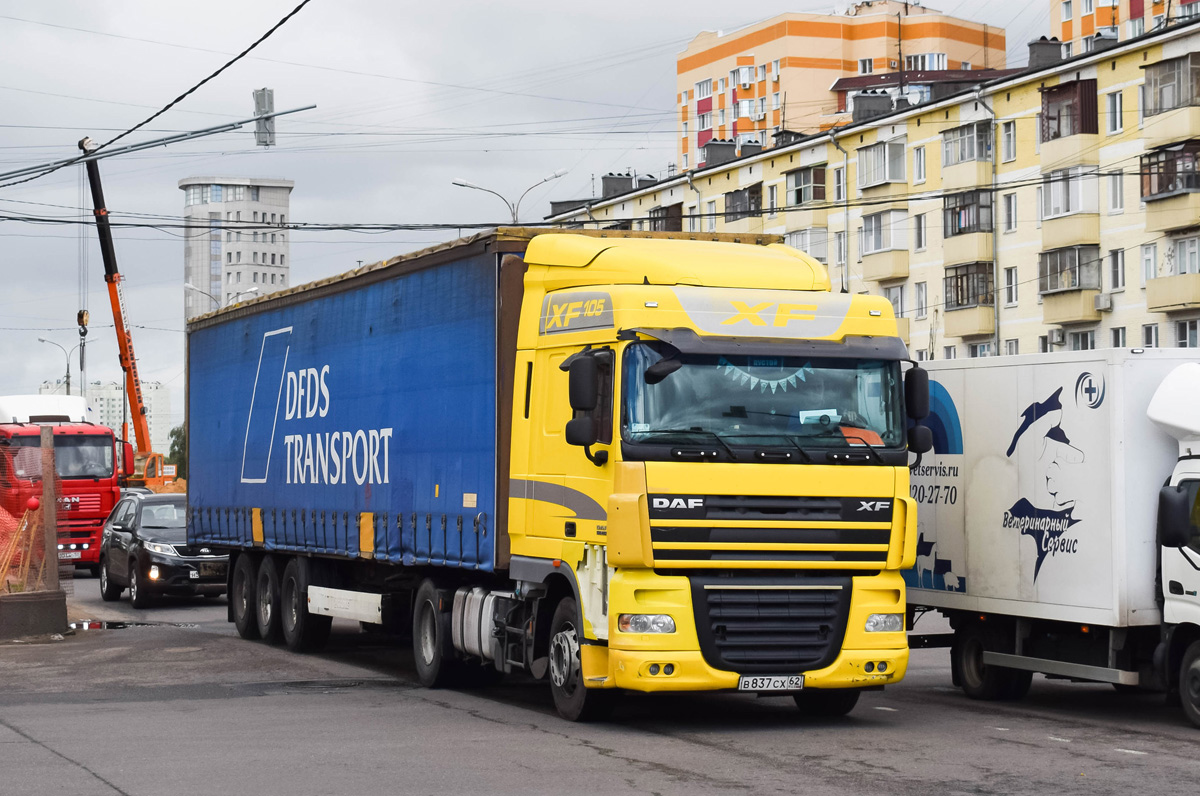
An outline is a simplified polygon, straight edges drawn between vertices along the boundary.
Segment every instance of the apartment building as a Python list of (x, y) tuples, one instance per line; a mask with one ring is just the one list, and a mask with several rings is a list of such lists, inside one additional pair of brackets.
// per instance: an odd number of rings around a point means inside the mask
[(1200, 0), (1050, 0), (1051, 35), (1061, 40), (1064, 58), (1103, 48), (1179, 22), (1186, 21), (1200, 15)]
[[(120, 435), (123, 423), (129, 420), (123, 382), (108, 382), (94, 381), (87, 384), (85, 394), (90, 413), (89, 421), (111, 428)], [(171, 402), (170, 389), (159, 382), (142, 381), (142, 394), (147, 410), (147, 420), (150, 433), (152, 449), (164, 453), (168, 451), (171, 426)], [(44, 381), (39, 387), (39, 395), (65, 394), (63, 381)], [(133, 433), (130, 427), (130, 442)]]
[(839, 14), (787, 13), (727, 34), (709, 31), (699, 34), (677, 58), (677, 87), (679, 147), (677, 164), (684, 170), (705, 164), (703, 149), (710, 140), (732, 141), (740, 153), (744, 145), (771, 147), (774, 134), (781, 131), (814, 132), (846, 121), (863, 86), (836, 86), (838, 79), (870, 76), (894, 95), (905, 95), (915, 101), (930, 99), (931, 85), (945, 78), (965, 79), (960, 73), (983, 69), (1002, 69), (1005, 64), (1005, 35), (1003, 29), (956, 18), (916, 3), (893, 0), (871, 0), (852, 4)]
[(1109, 49), (1034, 68), (922, 106), (891, 113), (597, 202), (551, 218), (571, 225), (706, 232), (775, 233), (827, 264), (836, 289), (889, 297), (915, 358), (934, 359), (1106, 347), (1197, 346), (1200, 296), (1200, 22), (1176, 25)]

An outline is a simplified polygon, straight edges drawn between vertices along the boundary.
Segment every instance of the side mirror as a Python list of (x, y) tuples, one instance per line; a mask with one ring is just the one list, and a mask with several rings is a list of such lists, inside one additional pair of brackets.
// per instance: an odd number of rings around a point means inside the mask
[(568, 444), (575, 446), (586, 447), (596, 443), (598, 439), (596, 424), (593, 418), (588, 416), (571, 419), (565, 427), (565, 437)]
[(593, 411), (598, 403), (599, 384), (598, 365), (594, 357), (588, 356), (580, 356), (570, 363), (569, 370), (569, 400), (572, 409), (578, 411)]
[(933, 438), (931, 430), (927, 427), (922, 425), (914, 425), (908, 431), (908, 449), (913, 452), (919, 454), (923, 454), (929, 452), (933, 447)]
[(135, 459), (133, 446), (128, 442), (124, 442), (122, 453), (122, 471), (125, 476), (134, 475)]
[(920, 421), (929, 415), (929, 372), (917, 366), (911, 369), (906, 373), (904, 382), (906, 410), (909, 418)]
[(1191, 497), (1188, 490), (1180, 486), (1168, 486), (1160, 489), (1157, 524), (1159, 542), (1163, 547), (1178, 548), (1187, 546), (1194, 537), (1200, 535), (1200, 530), (1193, 521), (1194, 501)]

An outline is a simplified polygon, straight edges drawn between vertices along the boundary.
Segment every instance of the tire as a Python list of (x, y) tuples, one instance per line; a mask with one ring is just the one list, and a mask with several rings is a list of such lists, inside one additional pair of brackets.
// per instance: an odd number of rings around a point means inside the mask
[(449, 614), (443, 610), (441, 595), (432, 581), (425, 579), (417, 590), (413, 606), (413, 640), (414, 662), (419, 681), (427, 688), (441, 688), (450, 685), (455, 678), (457, 668), (449, 645)]
[(101, 599), (106, 602), (111, 602), (119, 599), (124, 589), (118, 585), (112, 582), (109, 576), (107, 559), (102, 559), (100, 566), (99, 580)]
[(856, 705), (862, 692), (858, 689), (847, 689), (817, 690), (803, 690), (793, 696), (796, 706), (804, 713), (809, 716), (825, 718), (835, 718), (842, 717), (850, 713)]
[(247, 554), (238, 555), (231, 578), (230, 599), (233, 621), (240, 637), (247, 640), (254, 640), (260, 637), (256, 617), (256, 574), (253, 559)]
[(280, 582), (280, 621), (283, 639), (289, 649), (296, 652), (307, 652), (321, 649), (326, 643), (330, 634), (332, 617), (322, 615), (310, 614), (307, 609), (307, 603), (305, 598), (307, 585), (302, 578), (300, 559), (292, 558), (285, 567)]
[(1178, 690), (1181, 704), (1184, 714), (1195, 726), (1200, 727), (1200, 641), (1193, 641), (1184, 652), (1180, 670)]
[(259, 563), (255, 588), (255, 619), (260, 637), (269, 643), (276, 644), (282, 642), (282, 630), (280, 618), (280, 576), (275, 557), (271, 555), (264, 555)]
[(565, 597), (558, 603), (551, 622), (549, 648), (549, 675), (551, 691), (555, 706), (560, 716), (569, 721), (588, 722), (602, 719), (610, 715), (614, 702), (614, 692), (610, 690), (587, 689), (582, 674), (580, 648), (579, 612), (576, 601), (571, 597)]
[(141, 609), (149, 608), (152, 603), (152, 599), (145, 585), (136, 560), (131, 559), (129, 563), (129, 588), (132, 608)]
[(957, 630), (952, 648), (952, 664), (958, 673), (962, 689), (969, 698), (988, 701), (1021, 699), (1028, 693), (1032, 679), (1032, 672), (983, 664), (983, 652), (996, 650), (999, 646), (992, 631), (977, 621)]

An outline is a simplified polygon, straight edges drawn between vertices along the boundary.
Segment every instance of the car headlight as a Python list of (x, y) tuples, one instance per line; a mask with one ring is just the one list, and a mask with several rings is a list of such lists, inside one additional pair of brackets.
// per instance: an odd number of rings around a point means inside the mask
[(634, 633), (673, 633), (676, 629), (672, 616), (659, 614), (621, 614), (618, 619), (618, 628), (621, 632)]
[(174, 547), (168, 544), (155, 543), (151, 542), (146, 542), (144, 545), (145, 549), (150, 552), (170, 556), (177, 556), (178, 554)]
[(865, 627), (866, 632), (900, 632), (904, 630), (904, 614), (870, 614), (866, 620)]

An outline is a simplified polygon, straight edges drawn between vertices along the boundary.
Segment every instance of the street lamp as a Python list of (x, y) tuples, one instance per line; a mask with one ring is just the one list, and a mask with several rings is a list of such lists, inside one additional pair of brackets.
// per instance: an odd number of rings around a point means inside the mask
[[(222, 303), (219, 298), (197, 287), (193, 284), (189, 282), (185, 282), (183, 286), (185, 290), (189, 289), (202, 294), (210, 298), (216, 305), (217, 309), (222, 308)], [(245, 290), (234, 293), (228, 304), (234, 303), (242, 295), (257, 293), (260, 289), (256, 287), (252, 287)]]
[(519, 207), (521, 202), (530, 191), (540, 185), (561, 177), (568, 173), (566, 169), (560, 169), (533, 184), (522, 193), (515, 203), (511, 202), (499, 193), (493, 190), (479, 186), (462, 179), (456, 179), (452, 181), (452, 185), (486, 192), (494, 195), (501, 199), (509, 209), (514, 224), (519, 224)]
[(39, 337), (38, 342), (54, 345), (62, 350), (66, 359), (65, 391), (67, 395), (71, 395), (70, 388), (70, 354), (80, 347), (78, 344), (69, 351), (61, 345), (48, 339)]

